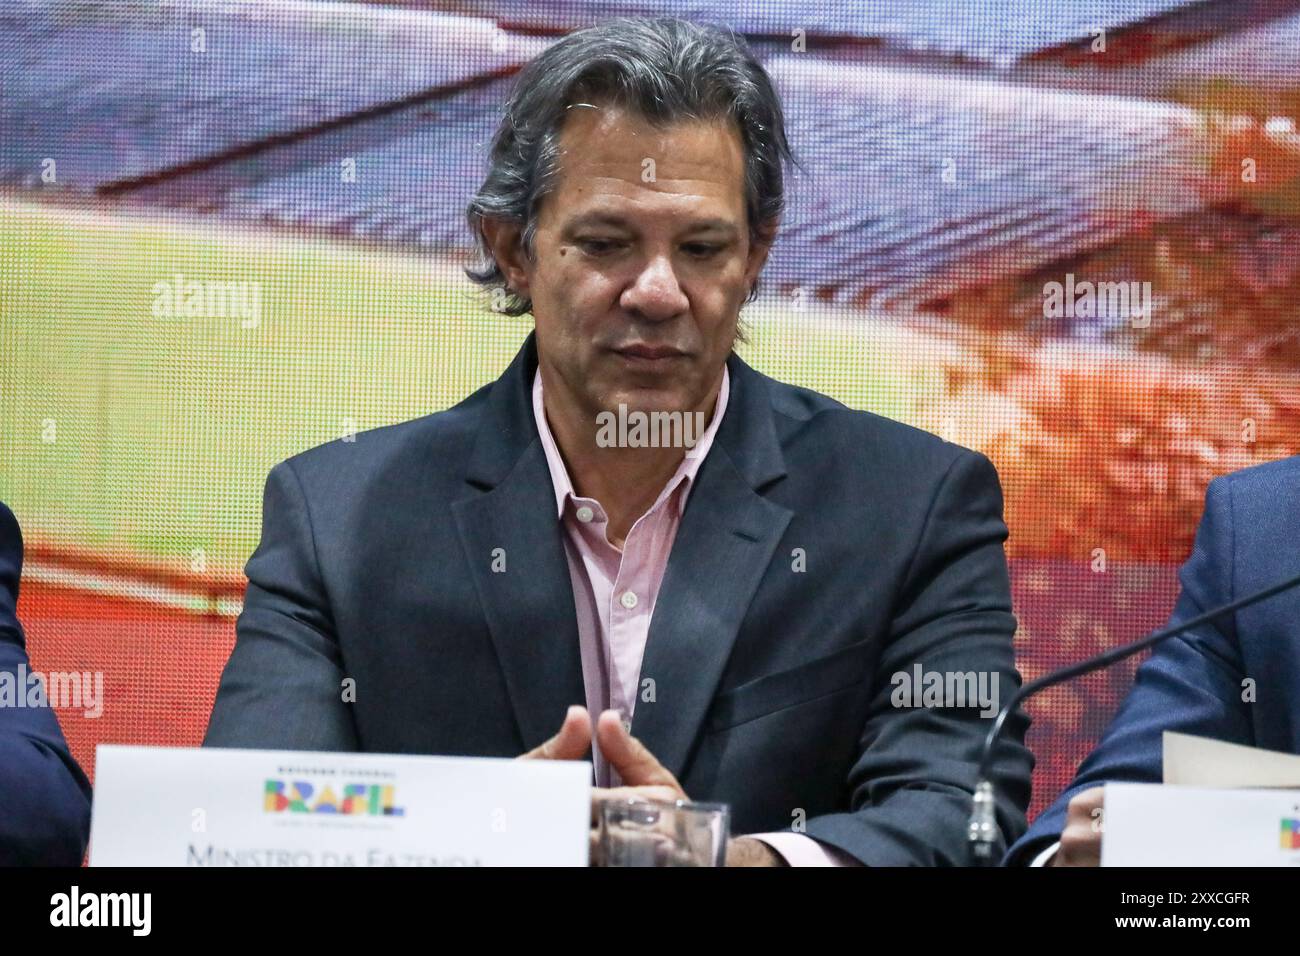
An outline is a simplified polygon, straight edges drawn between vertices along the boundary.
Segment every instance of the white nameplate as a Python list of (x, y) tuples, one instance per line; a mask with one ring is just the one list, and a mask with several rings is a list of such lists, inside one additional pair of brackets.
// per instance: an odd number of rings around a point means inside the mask
[(1101, 861), (1102, 866), (1300, 866), (1300, 790), (1276, 789), (1228, 789), (1150, 784), (1106, 783)]
[(197, 748), (100, 746), (97, 753), (89, 863), (93, 866), (382, 866), (386, 865), (587, 866), (589, 849), (591, 765), (587, 762)]

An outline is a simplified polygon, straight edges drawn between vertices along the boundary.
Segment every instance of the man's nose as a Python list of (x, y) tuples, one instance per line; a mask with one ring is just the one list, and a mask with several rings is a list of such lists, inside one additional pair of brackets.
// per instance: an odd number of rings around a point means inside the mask
[(689, 308), (689, 302), (677, 279), (670, 258), (665, 255), (658, 255), (649, 260), (623, 295), (622, 306), (629, 311), (633, 311), (652, 321), (664, 321), (680, 315)]

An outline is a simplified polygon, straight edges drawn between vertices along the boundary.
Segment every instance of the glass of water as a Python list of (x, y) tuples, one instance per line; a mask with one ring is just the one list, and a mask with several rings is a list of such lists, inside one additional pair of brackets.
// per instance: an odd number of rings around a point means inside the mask
[(631, 798), (605, 801), (601, 808), (601, 824), (599, 832), (600, 865), (619, 867), (717, 867), (724, 866), (729, 833), (729, 807), (721, 803), (700, 803), (681, 800), (669, 802)]

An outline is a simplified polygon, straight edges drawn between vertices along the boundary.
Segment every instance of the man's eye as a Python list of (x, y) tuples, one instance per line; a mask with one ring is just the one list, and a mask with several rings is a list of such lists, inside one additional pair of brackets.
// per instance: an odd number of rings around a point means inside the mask
[(588, 239), (579, 240), (579, 245), (587, 252), (594, 255), (601, 255), (615, 247), (617, 243), (610, 240)]
[(696, 243), (684, 247), (690, 250), (696, 250), (691, 253), (700, 258), (707, 258), (717, 253), (723, 247), (715, 245)]

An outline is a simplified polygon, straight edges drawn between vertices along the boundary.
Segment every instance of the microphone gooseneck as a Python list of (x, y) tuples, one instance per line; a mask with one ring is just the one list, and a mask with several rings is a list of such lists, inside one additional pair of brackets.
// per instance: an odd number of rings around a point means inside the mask
[(1213, 609), (1179, 624), (1049, 673), (1018, 688), (997, 715), (983, 745), (968, 830), (968, 841), (973, 866), (994, 865), (993, 852), (999, 832), (996, 821), (995, 789), (991, 774), (993, 754), (1008, 716), (1020, 702), (1046, 688), (1092, 671), (1101, 669), (1173, 637), (1262, 601), (1300, 585), (1300, 574), (1235, 601)]

